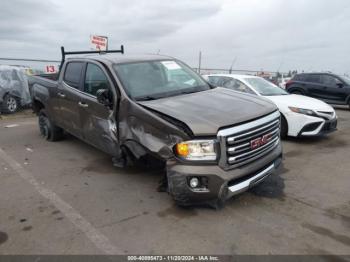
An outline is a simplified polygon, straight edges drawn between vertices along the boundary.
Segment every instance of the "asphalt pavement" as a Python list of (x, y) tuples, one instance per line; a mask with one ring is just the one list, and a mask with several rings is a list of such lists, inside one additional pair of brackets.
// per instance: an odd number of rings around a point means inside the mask
[(59, 142), (48, 142), (40, 137), (35, 116), (28, 114), (0, 119), (0, 254), (214, 254), (300, 254), (345, 255), (350, 253), (350, 111), (346, 109), (337, 109), (340, 130), (326, 137), (303, 139), (289, 139), (283, 141), (284, 153), (283, 165), (278, 173), (253, 189), (228, 201), (225, 207), (219, 210), (202, 207), (178, 208), (167, 193), (158, 192), (157, 188), (163, 171), (144, 167), (122, 168), (113, 167), (109, 156), (71, 136)]

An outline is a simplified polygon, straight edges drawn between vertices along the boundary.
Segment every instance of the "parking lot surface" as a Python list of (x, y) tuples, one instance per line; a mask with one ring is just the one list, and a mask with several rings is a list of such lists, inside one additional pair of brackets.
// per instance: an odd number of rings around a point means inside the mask
[(0, 254), (279, 254), (311, 254), (340, 255), (350, 254), (350, 112), (346, 109), (337, 109), (340, 130), (326, 137), (309, 139), (289, 139), (283, 142), (284, 152), (284, 162), (278, 173), (255, 188), (228, 201), (223, 209), (217, 210), (201, 207), (183, 209), (175, 206), (168, 194), (156, 191), (163, 171), (137, 167), (121, 169), (112, 166), (110, 157), (73, 137), (67, 136), (63, 141), (52, 143), (41, 138), (38, 131), (37, 120), (35, 116), (11, 117), (0, 120)]

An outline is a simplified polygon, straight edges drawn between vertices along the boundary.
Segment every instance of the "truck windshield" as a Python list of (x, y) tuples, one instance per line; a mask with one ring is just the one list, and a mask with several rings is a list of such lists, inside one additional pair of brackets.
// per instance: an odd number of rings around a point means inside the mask
[(288, 93), (284, 90), (270, 82), (262, 78), (245, 78), (245, 81), (249, 83), (260, 95), (265, 96), (271, 96), (284, 95), (288, 95)]
[(172, 60), (165, 60), (163, 61), (152, 61), (132, 63), (116, 64), (113, 67), (121, 81), (129, 96), (138, 101), (151, 100), (167, 97), (209, 90), (210, 86), (198, 75), (189, 68), (189, 67), (178, 61)]

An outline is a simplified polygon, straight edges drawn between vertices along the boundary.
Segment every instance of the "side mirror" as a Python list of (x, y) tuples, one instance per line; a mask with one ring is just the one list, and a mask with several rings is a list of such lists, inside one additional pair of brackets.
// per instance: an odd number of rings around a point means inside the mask
[(101, 104), (105, 105), (106, 106), (111, 106), (113, 104), (112, 101), (110, 93), (111, 92), (107, 89), (98, 89), (96, 93), (97, 101)]
[(336, 80), (336, 85), (340, 88), (344, 87), (343, 86), (343, 83), (339, 80)]

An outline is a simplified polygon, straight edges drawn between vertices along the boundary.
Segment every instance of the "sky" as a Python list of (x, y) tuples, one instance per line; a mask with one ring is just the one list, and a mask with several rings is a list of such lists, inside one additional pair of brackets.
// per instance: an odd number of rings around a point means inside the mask
[(194, 67), (198, 67), (198, 54), (202, 51), (202, 68), (229, 68), (233, 62), (233, 69), (277, 71), (284, 72), (289, 70), (308, 71), (330, 71), (342, 74), (350, 74), (350, 0), (205, 0), (171, 0), (92, 0), (5, 0), (1, 2), (0, 15), (0, 57), (30, 58), (37, 59), (60, 59), (60, 46), (65, 46), (66, 50), (90, 50), (90, 34), (109, 36), (109, 49), (118, 49), (123, 43), (126, 53), (158, 53), (175, 57)]

